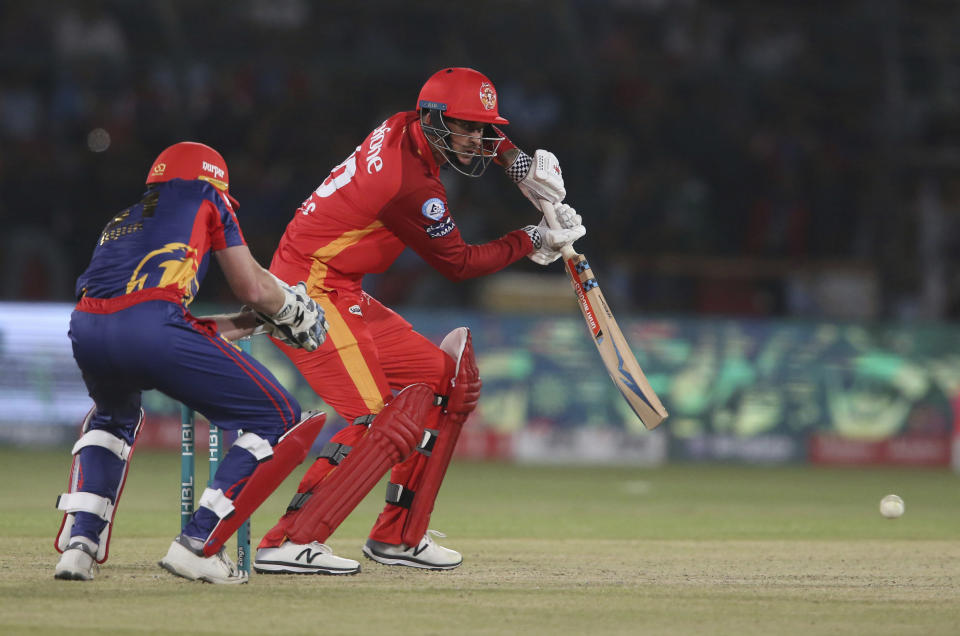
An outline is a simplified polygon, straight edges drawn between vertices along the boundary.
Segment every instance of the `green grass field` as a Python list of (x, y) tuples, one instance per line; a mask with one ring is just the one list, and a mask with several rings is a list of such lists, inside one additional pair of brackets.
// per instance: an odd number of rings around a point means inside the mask
[[(363, 572), (353, 577), (252, 575), (249, 586), (208, 586), (175, 578), (155, 565), (178, 530), (179, 456), (141, 451), (136, 454), (117, 519), (110, 558), (92, 583), (57, 581), (52, 576), (57, 556), (51, 544), (61, 517), (52, 504), (66, 482), (69, 452), (43, 452), (0, 448), (0, 537), (0, 634), (250, 634), (765, 634), (923, 635), (960, 634), (960, 478), (941, 470), (863, 470), (676, 465), (660, 469), (519, 467), (499, 464), (454, 463), (430, 525), (447, 533), (444, 543), (464, 553), (464, 565), (452, 572), (427, 572), (383, 566), (361, 558), (360, 546), (381, 505), (383, 488), (378, 486), (329, 541), (337, 554), (362, 560)], [(252, 519), (255, 542), (284, 508), (306, 466), (300, 468)], [(877, 509), (880, 497), (893, 491), (906, 499), (907, 513), (899, 520), (883, 520)]]

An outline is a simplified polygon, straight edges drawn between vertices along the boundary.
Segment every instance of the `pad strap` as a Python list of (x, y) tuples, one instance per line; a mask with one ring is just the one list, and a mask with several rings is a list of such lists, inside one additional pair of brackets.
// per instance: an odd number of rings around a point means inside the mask
[(215, 514), (222, 520), (234, 512), (234, 505), (233, 501), (226, 497), (221, 489), (214, 490), (208, 487), (204, 490), (199, 501), (199, 506), (207, 508)]
[(339, 465), (347, 456), (352, 449), (352, 446), (333, 442), (332, 441), (325, 444), (318, 457), (327, 459), (332, 465)]
[(258, 462), (262, 462), (269, 458), (273, 455), (273, 450), (270, 444), (263, 438), (253, 433), (247, 432), (237, 438), (235, 445), (246, 450), (255, 457)]
[(353, 421), (353, 425), (361, 425), (369, 427), (376, 417), (376, 414), (370, 414), (358, 417)]
[(298, 510), (309, 500), (312, 495), (311, 491), (306, 493), (296, 493), (293, 497), (290, 503), (287, 508), (287, 512)]
[(127, 444), (124, 440), (112, 434), (105, 430), (95, 429), (86, 432), (80, 437), (73, 447), (71, 453), (76, 456), (84, 447), (91, 446), (98, 446), (110, 451), (121, 460), (127, 461), (131, 452), (131, 446)]
[(79, 491), (77, 492), (67, 493), (63, 494), (58, 497), (56, 507), (61, 510), (67, 513), (86, 512), (97, 516), (105, 521), (111, 521), (113, 513), (114, 506), (110, 499), (93, 493)]
[(436, 442), (439, 431), (434, 429), (424, 429), (424, 436), (416, 450), (422, 454), (428, 457), (432, 454), (433, 448)]
[[(348, 445), (330, 441), (325, 444), (317, 458), (323, 458), (328, 460), (331, 465), (337, 466), (345, 459), (353, 447)], [(369, 414), (357, 418), (353, 421), (353, 425), (357, 425), (369, 427), (376, 417), (376, 414)], [(288, 510), (300, 508), (298, 506), (295, 508), (288, 507)], [(306, 493), (298, 493), (294, 498), (295, 501), (298, 495)], [(302, 505), (303, 501), (299, 503)]]
[(410, 490), (399, 484), (388, 482), (385, 499), (386, 503), (392, 504), (404, 508), (409, 509), (416, 495), (415, 491)]

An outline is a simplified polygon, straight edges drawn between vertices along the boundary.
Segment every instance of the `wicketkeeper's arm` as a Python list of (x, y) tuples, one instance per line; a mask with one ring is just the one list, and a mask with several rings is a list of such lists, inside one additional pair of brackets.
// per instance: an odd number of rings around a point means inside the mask
[[(216, 255), (229, 285), (236, 296), (256, 313), (256, 320), (274, 337), (291, 346), (313, 351), (322, 344), (326, 336), (327, 326), (323, 311), (309, 295), (303, 282), (291, 286), (260, 266), (252, 256), (245, 244), (216, 251)], [(231, 331), (230, 321), (225, 321), (225, 326)]]
[(220, 266), (223, 271), (228, 284), (235, 295), (242, 303), (257, 311), (270, 314), (280, 311), (285, 302), (285, 296), (272, 275), (261, 267), (253, 257), (246, 245), (238, 245), (214, 252)]

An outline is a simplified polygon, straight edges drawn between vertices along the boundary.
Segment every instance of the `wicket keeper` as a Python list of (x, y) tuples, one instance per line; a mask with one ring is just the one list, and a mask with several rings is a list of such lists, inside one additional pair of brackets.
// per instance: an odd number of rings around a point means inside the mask
[[(107, 560), (112, 523), (144, 416), (141, 406), (141, 391), (154, 388), (185, 404), (222, 429), (243, 431), (226, 455), (188, 523), (159, 564), (177, 576), (214, 583), (245, 583), (247, 579), (226, 554), (222, 545), (293, 468), (289, 445), (309, 448), (323, 424), (322, 415), (301, 419), (301, 406), (265, 367), (226, 339), (249, 333), (262, 321), (268, 332), (288, 346), (306, 351), (316, 349), (325, 339), (324, 313), (299, 285), (282, 283), (255, 262), (246, 244), (236, 217), (237, 201), (230, 195), (227, 165), (220, 154), (206, 145), (183, 141), (166, 149), (155, 160), (146, 177), (147, 190), (139, 201), (114, 216), (103, 229), (89, 265), (76, 284), (78, 302), (71, 316), (69, 333), (75, 358), (94, 405), (83, 421), (82, 433), (74, 448), (68, 491), (58, 498), (57, 507), (65, 512), (55, 545), (61, 556), (54, 571), (57, 579), (92, 580), (98, 564)], [(192, 316), (188, 308), (205, 276), (211, 252), (215, 256), (234, 294), (254, 311), (203, 319)], [(344, 573), (357, 572), (359, 563), (344, 559), (339, 564)]]

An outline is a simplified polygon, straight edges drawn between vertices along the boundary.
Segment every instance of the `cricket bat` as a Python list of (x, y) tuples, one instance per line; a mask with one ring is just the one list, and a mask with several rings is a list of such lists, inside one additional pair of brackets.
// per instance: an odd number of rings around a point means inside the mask
[[(615, 385), (647, 429), (654, 429), (669, 415), (653, 390), (624, 337), (594, 276), (585, 256), (576, 252), (570, 244), (560, 251), (573, 287), (581, 312), (606, 369)], [(542, 201), (540, 206), (549, 227), (557, 229), (562, 228), (557, 220), (553, 205), (546, 201)]]

